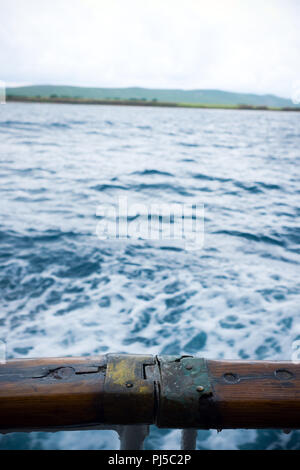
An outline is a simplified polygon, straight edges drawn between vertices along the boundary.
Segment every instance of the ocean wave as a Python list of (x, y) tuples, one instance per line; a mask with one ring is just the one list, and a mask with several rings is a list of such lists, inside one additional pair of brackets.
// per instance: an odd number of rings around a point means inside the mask
[[(197, 354), (213, 359), (281, 360), (290, 358), (293, 341), (298, 340), (300, 239), (296, 165), (300, 146), (297, 135), (298, 117), (295, 112), (287, 114), (282, 124), (282, 113), (258, 114), (252, 112), (147, 108), (147, 114), (142, 108), (47, 105), (28, 105), (10, 104), (1, 125), (0, 300), (0, 338), (5, 338), (8, 357), (92, 355), (113, 352), (164, 354)], [(121, 195), (136, 203), (193, 204), (203, 203), (205, 210), (204, 248), (193, 251), (180, 244), (131, 238), (99, 240), (96, 235), (98, 205)], [(269, 446), (299, 447), (300, 434), (294, 431), (283, 443), (277, 431), (233, 431), (217, 434), (211, 431), (199, 431), (198, 448), (265, 448)], [(11, 435), (0, 439), (0, 447), (74, 448), (80, 446), (109, 448), (113, 441), (104, 433), (97, 435), (96, 444), (92, 433), (80, 434), (67, 432), (54, 434)], [(147, 448), (179, 446), (179, 431), (152, 429), (146, 444)]]

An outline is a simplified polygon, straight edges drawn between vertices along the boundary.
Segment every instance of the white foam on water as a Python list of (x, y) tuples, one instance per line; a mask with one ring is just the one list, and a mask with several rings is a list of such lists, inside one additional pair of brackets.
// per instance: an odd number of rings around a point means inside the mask
[[(135, 109), (129, 108), (11, 104), (0, 109), (0, 120), (5, 139), (1, 140), (2, 180), (0, 191), (2, 199), (0, 252), (1, 258), (1, 299), (0, 338), (6, 342), (8, 357), (26, 357), (104, 354), (110, 352), (182, 354), (195, 354), (214, 359), (256, 359), (275, 360), (292, 359), (294, 342), (300, 338), (299, 307), (299, 230), (298, 192), (299, 174), (299, 122), (296, 113), (277, 113), (201, 110)], [(205, 242), (202, 250), (191, 252), (181, 248), (142, 240), (97, 240), (97, 207), (125, 194), (135, 203), (203, 203), (205, 207)], [(43, 447), (72, 448), (81, 445), (85, 448), (108, 447), (113, 433), (83, 431), (43, 435)], [(205, 448), (233, 448), (264, 445), (263, 435), (255, 431), (208, 432), (199, 444)], [(149, 446), (160, 445), (163, 449), (180, 447), (180, 434), (178, 430), (167, 432), (153, 430), (148, 440)], [(268, 445), (289, 445), (291, 437), (278, 438), (279, 434), (271, 434)]]

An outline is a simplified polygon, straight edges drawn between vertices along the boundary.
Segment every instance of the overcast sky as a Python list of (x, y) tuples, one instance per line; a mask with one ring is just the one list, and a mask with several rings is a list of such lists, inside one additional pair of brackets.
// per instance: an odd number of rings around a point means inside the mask
[(87, 86), (114, 87), (138, 86), (158, 88), (183, 88), (187, 89), (212, 88), (234, 91), (261, 93), (272, 93), (287, 97), (291, 97), (292, 87), (300, 84), (300, 0), (0, 0), (1, 13), (0, 38), (0, 79), (9, 84), (65, 84)]

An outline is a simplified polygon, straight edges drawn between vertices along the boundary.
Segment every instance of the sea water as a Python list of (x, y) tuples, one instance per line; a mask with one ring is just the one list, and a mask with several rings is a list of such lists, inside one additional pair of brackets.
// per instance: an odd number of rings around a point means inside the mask
[[(0, 337), (8, 358), (100, 354), (115, 352), (165, 354), (195, 354), (215, 359), (291, 360), (300, 343), (299, 278), (300, 114), (295, 112), (280, 112), (71, 105), (9, 103), (0, 107), (0, 225)], [(99, 206), (116, 201), (120, 196), (134, 203), (199, 204), (204, 206), (204, 241), (201, 249), (188, 250), (183, 246), (136, 238), (100, 240), (96, 233)], [(0, 437), (0, 448), (27, 449), (115, 449), (119, 447), (117, 435), (111, 431), (82, 431), (76, 432), (13, 434)], [(228, 430), (219, 433), (215, 431), (198, 431), (197, 449), (275, 449), (300, 447), (300, 433), (295, 431), (287, 435), (280, 431)], [(152, 427), (145, 444), (148, 449), (179, 449), (180, 430), (162, 430)]]

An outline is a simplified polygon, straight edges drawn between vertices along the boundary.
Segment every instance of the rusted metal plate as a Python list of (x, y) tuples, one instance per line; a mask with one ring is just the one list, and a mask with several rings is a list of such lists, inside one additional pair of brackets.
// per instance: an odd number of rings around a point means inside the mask
[(119, 355), (113, 354), (107, 356), (107, 365), (105, 382), (104, 387), (104, 404), (105, 414), (104, 419), (106, 423), (115, 424), (139, 424), (137, 423), (150, 424), (154, 422), (154, 408), (155, 404), (154, 397), (154, 381), (145, 377), (145, 366), (154, 364), (154, 357), (149, 355)]
[(207, 410), (211, 408), (211, 401), (213, 393), (209, 378), (205, 359), (201, 358), (195, 358), (191, 356), (158, 356), (157, 359), (160, 372), (160, 388), (159, 407), (157, 417), (157, 424), (159, 427), (192, 428), (209, 427), (211, 423), (207, 422)]

